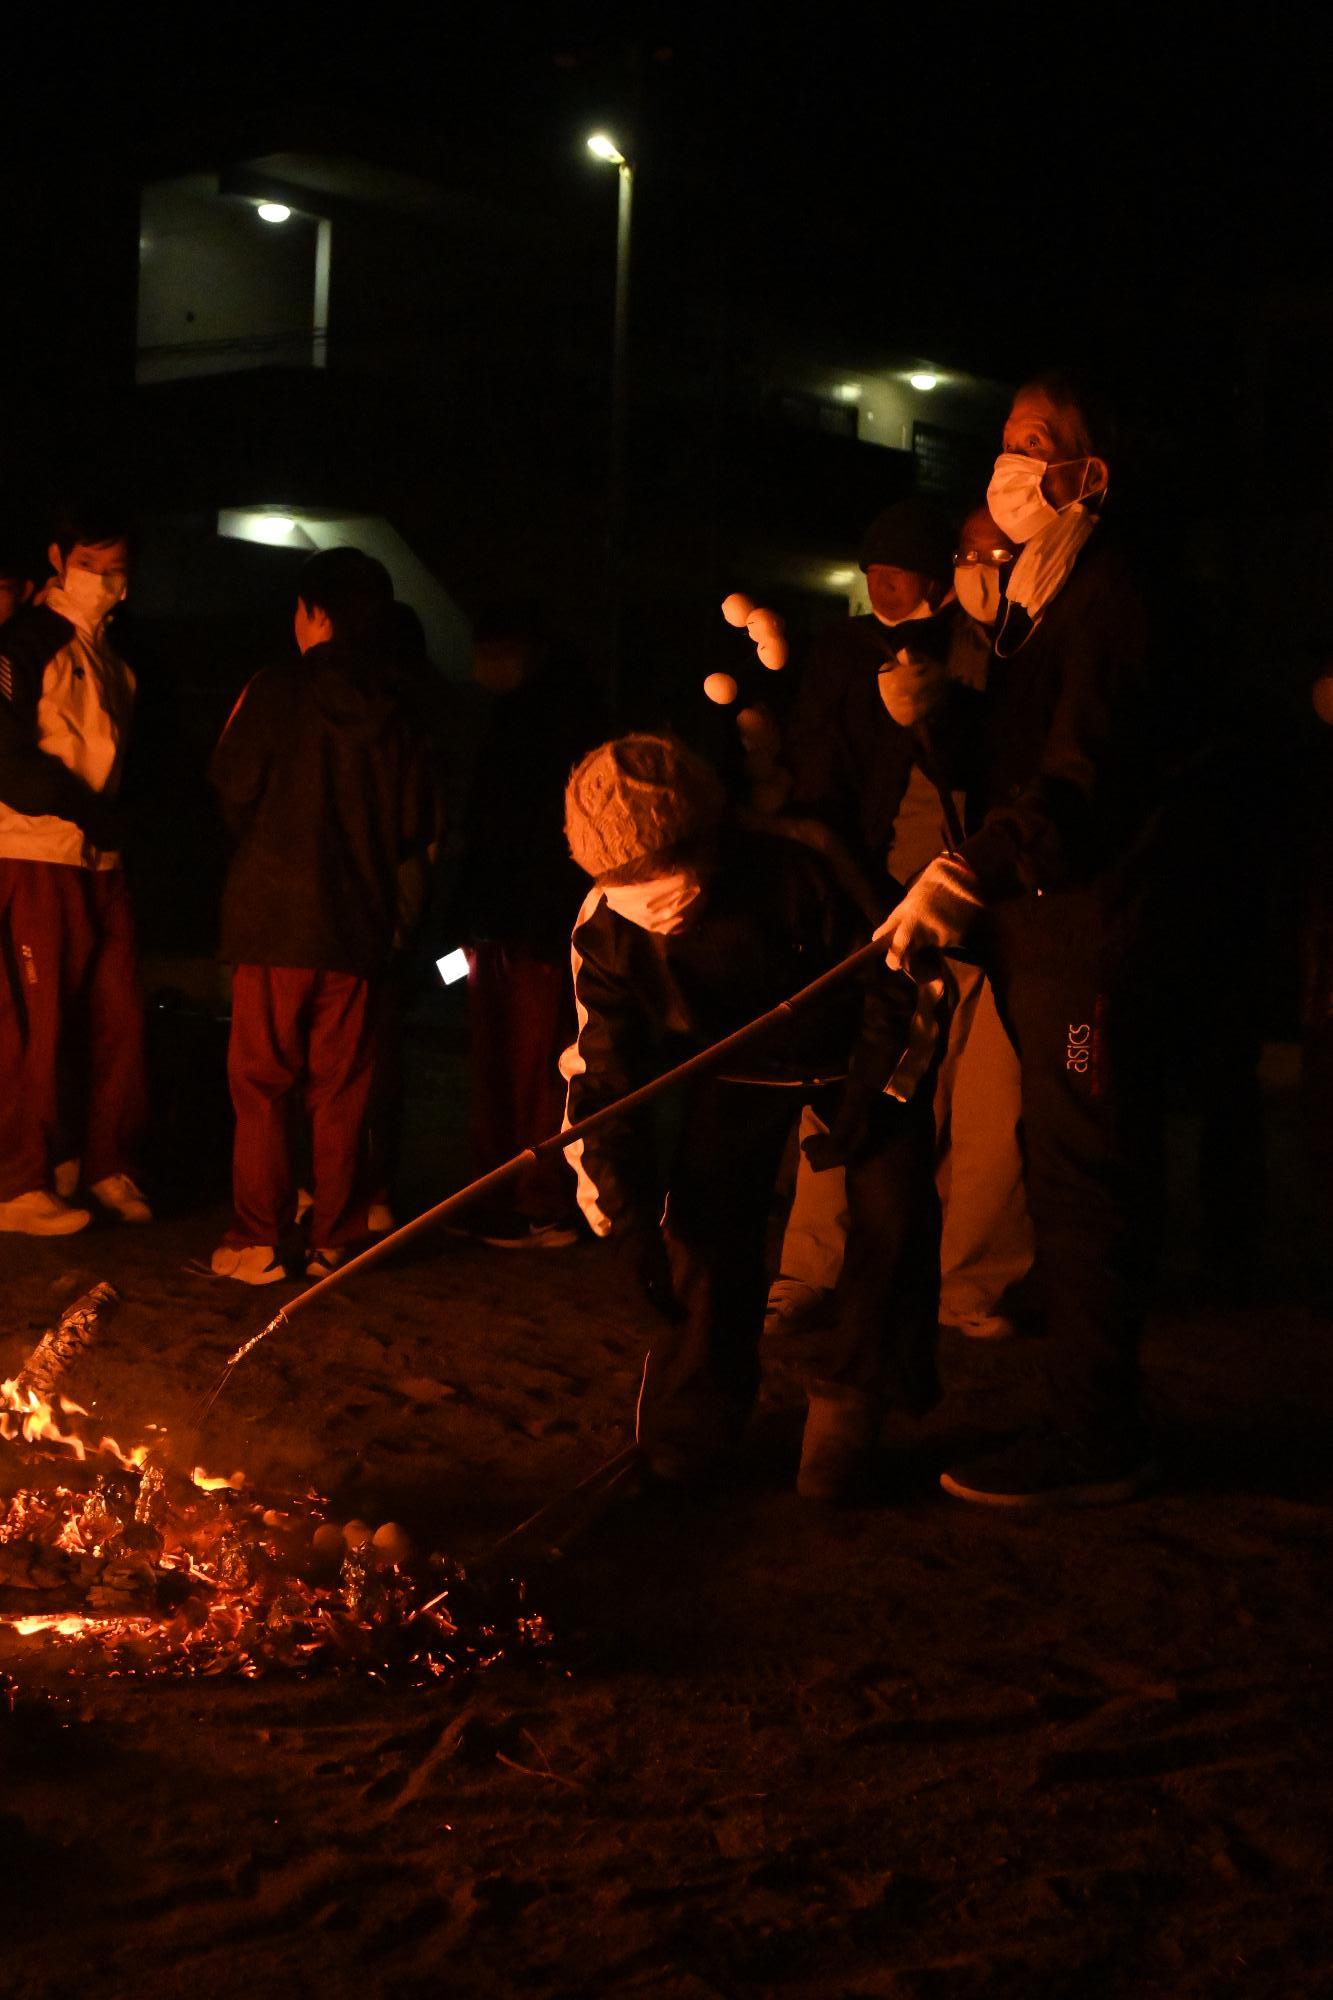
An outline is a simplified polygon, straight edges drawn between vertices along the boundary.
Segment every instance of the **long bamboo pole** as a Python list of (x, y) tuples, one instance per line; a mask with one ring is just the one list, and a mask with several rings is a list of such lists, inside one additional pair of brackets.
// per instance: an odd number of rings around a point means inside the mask
[(469, 1204), (505, 1185), (527, 1166), (640, 1109), (671, 1088), (717, 1068), (807, 1006), (822, 997), (883, 956), (884, 945), (872, 940), (772, 1009), (630, 1093), (543, 1140), (450, 1195), (379, 1240), (288, 1302), (271, 1321), (228, 1359), (228, 1372), (269, 1334), (281, 1328), (326, 1293), (365, 1272)]

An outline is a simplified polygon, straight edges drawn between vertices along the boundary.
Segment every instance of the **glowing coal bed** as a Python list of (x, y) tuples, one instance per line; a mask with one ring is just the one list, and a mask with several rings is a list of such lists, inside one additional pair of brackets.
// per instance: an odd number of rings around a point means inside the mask
[[(25, 1643), (7, 1651), (11, 1670), (30, 1646), (65, 1652), (70, 1673), (194, 1676), (345, 1669), (426, 1682), (476, 1671), (550, 1643), (544, 1619), (526, 1608), (524, 1584), (514, 1579), (479, 1580), (439, 1554), (420, 1559), (396, 1523), (332, 1522), (320, 1496), (258, 1496), (239, 1472), (226, 1477), (175, 1469), (161, 1432), (157, 1444), (124, 1450), (112, 1437), (93, 1440), (88, 1412), (62, 1395), (32, 1365), (0, 1388), (0, 1630)], [(65, 1315), (64, 1328), (80, 1313), (89, 1322), (87, 1299)]]
[(368, 1524), (353, 1522), (344, 1530), (328, 1520), (315, 1496), (268, 1507), (227, 1481), (211, 1490), (153, 1463), (142, 1472), (51, 1467), (24, 1453), (25, 1470), (37, 1476), (10, 1496), (0, 1517), (0, 1623), (20, 1638), (69, 1651), (71, 1672), (97, 1667), (114, 1673), (258, 1676), (267, 1672), (345, 1668), (429, 1680), (490, 1667), (505, 1656), (546, 1646), (549, 1636), (542, 1618), (526, 1609), (521, 1582), (482, 1584), (440, 1556), (413, 1562), (400, 1535), (372, 1538)]

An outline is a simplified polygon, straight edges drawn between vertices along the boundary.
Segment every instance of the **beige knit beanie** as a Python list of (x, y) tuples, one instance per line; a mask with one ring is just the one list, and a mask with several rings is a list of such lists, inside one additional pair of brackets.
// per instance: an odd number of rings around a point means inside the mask
[(598, 878), (709, 837), (721, 818), (725, 798), (719, 778), (705, 761), (670, 737), (634, 733), (614, 740), (590, 752), (572, 772), (566, 791), (565, 832), (572, 858), (590, 877)]

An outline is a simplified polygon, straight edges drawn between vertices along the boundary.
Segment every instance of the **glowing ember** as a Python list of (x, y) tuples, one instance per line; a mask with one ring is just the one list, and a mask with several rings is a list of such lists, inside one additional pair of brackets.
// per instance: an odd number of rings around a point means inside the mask
[(484, 1588), (438, 1556), (417, 1565), (410, 1540), (397, 1524), (332, 1523), (318, 1495), (266, 1501), (247, 1493), (243, 1471), (218, 1476), (197, 1465), (188, 1476), (171, 1468), (159, 1425), (156, 1443), (124, 1449), (109, 1436), (93, 1442), (87, 1411), (54, 1389), (54, 1375), (91, 1340), (111, 1287), (100, 1287), (70, 1308), (16, 1377), (0, 1384), (0, 1435), (23, 1459), (24, 1486), (0, 1503), (0, 1628), (18, 1638), (69, 1649), (71, 1673), (101, 1659), (112, 1673), (257, 1676), (269, 1671), (354, 1666), (379, 1674), (390, 1668), (428, 1679), (487, 1667), (510, 1651), (543, 1647), (550, 1637), (540, 1617), (525, 1611), (521, 1584)]
[[(395, 1558), (408, 1549), (402, 1531), (350, 1547), (313, 1496), (274, 1507), (239, 1493), (233, 1481), (210, 1479), (206, 1488), (151, 1466), (142, 1477), (116, 1466), (81, 1490), (63, 1484), (15, 1493), (0, 1519), (0, 1626), (19, 1638), (69, 1647), (73, 1672), (100, 1657), (113, 1673), (258, 1676), (269, 1671), (358, 1667), (431, 1679), (491, 1665), (505, 1654), (548, 1644), (544, 1622), (524, 1608), (522, 1585), (483, 1588), (438, 1557), (413, 1570)], [(62, 1599), (57, 1608), (31, 1608), (33, 1596)], [(28, 1601), (20, 1611), (12, 1603), (19, 1590)]]
[(147, 1618), (128, 1620), (99, 1619), (92, 1617), (67, 1614), (41, 1614), (0, 1620), (9, 1625), (21, 1638), (39, 1634), (52, 1634), (64, 1637), (76, 1637), (113, 1623), (147, 1627), (153, 1622)]

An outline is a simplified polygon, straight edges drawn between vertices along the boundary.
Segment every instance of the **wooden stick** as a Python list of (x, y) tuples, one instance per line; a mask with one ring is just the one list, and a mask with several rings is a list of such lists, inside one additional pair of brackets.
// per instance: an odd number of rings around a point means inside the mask
[(298, 1294), (256, 1335), (240, 1346), (228, 1361), (228, 1370), (270, 1333), (277, 1331), (328, 1291), (369, 1270), (396, 1250), (422, 1235), (464, 1207), (501, 1188), (529, 1166), (619, 1119), (638, 1111), (671, 1088), (722, 1066), (731, 1058), (883, 956), (884, 946), (874, 939), (772, 1009), (632, 1092), (543, 1140), (419, 1214)]

